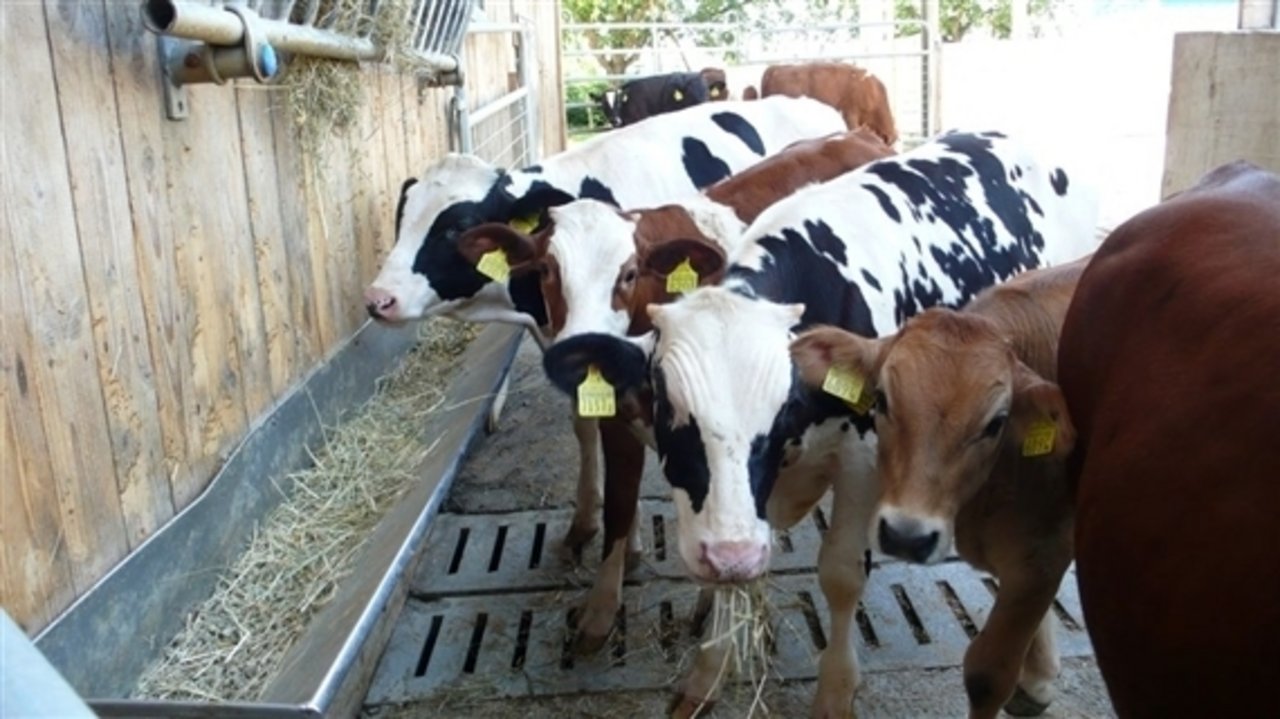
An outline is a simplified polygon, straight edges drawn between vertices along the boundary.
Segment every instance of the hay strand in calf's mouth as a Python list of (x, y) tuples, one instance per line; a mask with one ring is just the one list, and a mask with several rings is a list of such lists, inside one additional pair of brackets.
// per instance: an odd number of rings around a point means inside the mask
[(378, 520), (417, 478), (411, 472), (434, 447), (438, 438), (423, 436), (425, 420), (443, 404), (445, 385), (463, 349), (475, 334), (470, 326), (439, 320), (423, 325), (423, 338), (398, 370), (381, 380), (374, 396), (358, 413), (338, 427), (326, 429), (324, 446), (314, 454), (314, 466), (288, 475), (291, 496), (274, 509), (256, 530), (248, 548), (222, 576), (212, 596), (187, 617), (187, 625), (146, 672), (133, 693), (137, 697), (210, 701), (255, 700), (273, 677), (281, 659), (303, 633), (314, 614), (329, 601)]
[(748, 717), (754, 716), (757, 710), (768, 711), (763, 702), (763, 691), (769, 675), (770, 661), (774, 643), (771, 606), (766, 595), (766, 578), (761, 578), (749, 583), (724, 585), (716, 587), (710, 618), (709, 632), (699, 647), (704, 650), (716, 645), (727, 646), (715, 683), (715, 687), (723, 687), (726, 679), (740, 677), (746, 678), (753, 692)]

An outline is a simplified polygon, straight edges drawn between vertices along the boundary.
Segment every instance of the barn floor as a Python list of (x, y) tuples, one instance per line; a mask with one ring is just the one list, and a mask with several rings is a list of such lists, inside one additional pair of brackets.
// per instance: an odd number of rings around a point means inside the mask
[[(578, 458), (568, 425), (569, 403), (544, 381), (537, 347), (525, 340), (513, 365), (510, 393), (498, 433), (479, 439), (432, 529), (421, 565), (366, 698), (365, 716), (552, 717), (661, 717), (698, 639), (688, 623), (696, 593), (665, 546), (675, 518), (652, 454), (641, 494), (647, 560), (627, 577), (623, 614), (605, 651), (591, 658), (574, 657), (565, 644), (567, 616), (588, 585), (599, 553), (599, 540), (588, 550), (584, 567), (573, 567), (558, 554), (558, 541), (569, 521)], [(958, 667), (972, 626), (980, 626), (991, 603), (991, 583), (958, 561), (924, 569), (886, 560), (876, 565), (867, 587), (858, 649), (865, 679), (855, 703), (858, 717), (956, 717), (967, 711)], [(820, 513), (780, 537), (768, 593), (778, 625), (771, 671), (755, 716), (805, 716), (814, 690), (815, 652), (825, 641), (825, 608), (812, 565), (825, 517)], [(1058, 697), (1045, 717), (1113, 717), (1081, 621), (1073, 574), (1068, 576), (1055, 606), (1063, 664)], [(712, 716), (747, 717), (756, 698), (753, 684), (730, 685)]]

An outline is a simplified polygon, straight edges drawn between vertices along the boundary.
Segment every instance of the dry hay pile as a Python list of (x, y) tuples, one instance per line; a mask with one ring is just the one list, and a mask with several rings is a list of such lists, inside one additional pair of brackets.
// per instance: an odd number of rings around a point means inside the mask
[[(366, 74), (359, 63), (309, 56), (296, 56), (288, 59), (279, 85), (284, 91), (283, 101), (284, 109), (305, 157), (324, 158), (322, 151), (330, 138), (341, 136), (355, 127), (365, 96)], [(316, 15), (315, 26), (339, 33), (367, 37), (387, 53), (383, 60), (400, 70), (414, 69), (413, 56), (407, 51), (412, 41), (413, 23), (407, 18), (412, 0), (382, 0), (373, 4), (370, 0), (322, 0)], [(306, 5), (301, 3), (294, 6), (290, 21), (301, 23)]]
[(314, 466), (289, 475), (285, 483), (291, 495), (259, 525), (250, 545), (219, 580), (215, 593), (189, 616), (185, 628), (141, 678), (133, 695), (158, 699), (221, 701), (255, 700), (276, 671), (280, 660), (299, 638), (315, 613), (329, 601), (375, 524), (417, 478), (411, 472), (435, 446), (435, 440), (422, 434), (427, 419), (443, 402), (445, 388), (461, 354), (475, 334), (473, 327), (443, 319), (424, 324), (421, 339), (398, 370), (383, 378), (373, 398), (348, 421), (326, 431), (323, 446), (313, 456)]

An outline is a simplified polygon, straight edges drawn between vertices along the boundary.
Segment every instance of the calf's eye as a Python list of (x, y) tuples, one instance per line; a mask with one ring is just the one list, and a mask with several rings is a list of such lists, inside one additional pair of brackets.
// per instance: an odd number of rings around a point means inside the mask
[(1007, 418), (1007, 414), (999, 414), (988, 422), (982, 433), (982, 438), (993, 438), (998, 436), (1004, 428)]

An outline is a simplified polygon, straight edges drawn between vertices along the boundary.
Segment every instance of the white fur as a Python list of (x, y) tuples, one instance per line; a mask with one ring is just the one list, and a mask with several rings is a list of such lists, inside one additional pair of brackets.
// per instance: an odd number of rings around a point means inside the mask
[(630, 320), (626, 310), (613, 307), (614, 289), (623, 266), (634, 254), (635, 221), (624, 219), (613, 206), (595, 200), (581, 200), (550, 210), (555, 227), (548, 250), (558, 266), (560, 289), (567, 307), (565, 326), (554, 339), (560, 339), (588, 332), (598, 332), (621, 336), (626, 334)]
[[(518, 197), (539, 179), (575, 196), (588, 175), (606, 185), (622, 208), (650, 206), (675, 201), (697, 193), (682, 164), (682, 138), (697, 137), (735, 173), (762, 159), (738, 138), (724, 131), (710, 119), (715, 113), (734, 112), (750, 122), (760, 136), (767, 156), (794, 142), (846, 130), (842, 117), (832, 108), (809, 98), (787, 98), (779, 96), (757, 101), (704, 103), (677, 112), (661, 114), (590, 140), (543, 161), (540, 171), (513, 170), (511, 190)], [(510, 321), (525, 325), (528, 319), (519, 317), (504, 286), (502, 292), (444, 303), (424, 275), (414, 275), (412, 265), (428, 231), (442, 211), (456, 202), (483, 200), (499, 177), (497, 170), (476, 157), (451, 154), (425, 172), (418, 183), (410, 188), (397, 243), (371, 287), (389, 292), (396, 300), (398, 320), (409, 320), (441, 315), (472, 321)]]

